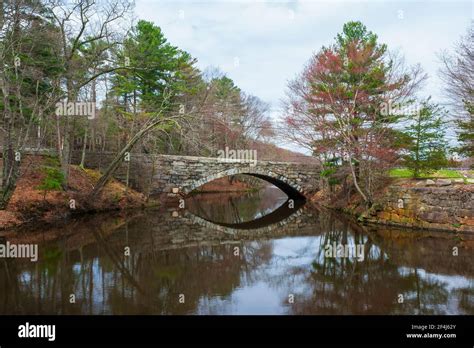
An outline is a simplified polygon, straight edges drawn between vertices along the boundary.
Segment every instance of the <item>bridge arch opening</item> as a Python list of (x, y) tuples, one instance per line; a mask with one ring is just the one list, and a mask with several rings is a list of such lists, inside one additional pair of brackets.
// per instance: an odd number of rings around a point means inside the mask
[(302, 187), (284, 175), (271, 171), (264, 171), (254, 167), (249, 167), (247, 168), (234, 168), (209, 175), (186, 186), (182, 188), (182, 192), (186, 195), (205, 184), (221, 178), (239, 174), (252, 176), (270, 183), (278, 188), (286, 194), (289, 198), (303, 200), (305, 199), (305, 193)]
[(212, 226), (214, 227), (218, 226), (234, 230), (253, 230), (272, 226), (276, 227), (283, 222), (290, 219), (292, 216), (300, 214), (304, 206), (305, 202), (302, 200), (297, 200), (290, 206), (289, 199), (279, 207), (270, 213), (249, 221), (246, 221), (234, 223), (228, 223), (212, 220), (189, 211), (189, 215), (194, 217), (199, 222), (200, 220), (208, 223), (208, 226)]

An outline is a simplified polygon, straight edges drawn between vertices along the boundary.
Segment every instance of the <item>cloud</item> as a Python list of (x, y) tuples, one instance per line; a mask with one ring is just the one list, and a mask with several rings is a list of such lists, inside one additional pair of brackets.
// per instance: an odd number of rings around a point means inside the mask
[(466, 30), (472, 18), (473, 10), (471, 1), (312, 1), (253, 1), (247, 0), (223, 1), (192, 1), (136, 0), (136, 13), (139, 18), (155, 22), (162, 30), (171, 43), (189, 52), (198, 59), (198, 67), (203, 69), (209, 66), (217, 66), (233, 79), (240, 88), (272, 104), (273, 111), (278, 109), (280, 99), (284, 97), (287, 81), (299, 73), (312, 54), (325, 45), (331, 44), (345, 22), (352, 20), (360, 20), (390, 48), (398, 49), (410, 64), (420, 63), (431, 77), (424, 92), (440, 99), (443, 97), (442, 85), (437, 76), (440, 65), (437, 54), (445, 49), (450, 49)]

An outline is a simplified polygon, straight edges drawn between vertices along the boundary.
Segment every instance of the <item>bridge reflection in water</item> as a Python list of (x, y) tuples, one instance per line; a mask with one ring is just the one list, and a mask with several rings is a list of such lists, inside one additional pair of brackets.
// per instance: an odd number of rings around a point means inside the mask
[(300, 215), (300, 209), (305, 205), (305, 199), (302, 197), (294, 197), (290, 198), (277, 187), (270, 185), (256, 192), (225, 194), (198, 194), (188, 197), (186, 204), (187, 209), (191, 214), (186, 215), (191, 219), (197, 223), (213, 228), (225, 227), (227, 232), (234, 230), (259, 229), (267, 227), (273, 229), (285, 224), (290, 220)]
[[(307, 205), (295, 209), (295, 213), (276, 223), (257, 226), (245, 225), (255, 213), (248, 205), (257, 203), (240, 204), (234, 198), (235, 213), (226, 213), (217, 206), (224, 206), (230, 197), (222, 195), (209, 198), (208, 204), (190, 203), (190, 209), (200, 209), (202, 218), (187, 210), (181, 210), (176, 217), (173, 209), (141, 212), (128, 216), (98, 216), (73, 222), (67, 225), (27, 234), (13, 233), (4, 236), (11, 242), (40, 242), (40, 262), (36, 264), (23, 260), (4, 259), (0, 264), (0, 313), (33, 314), (341, 314), (474, 314), (474, 279), (473, 238), (454, 239), (450, 234), (421, 232), (414, 237), (413, 232), (380, 227), (368, 229), (354, 224), (343, 217)], [(364, 260), (324, 257), (327, 243), (364, 244)], [(459, 246), (459, 256), (452, 257), (452, 246)], [(76, 294), (76, 304), (69, 303), (69, 294)], [(398, 294), (404, 294), (404, 304), (397, 303)], [(216, 201), (215, 214), (211, 216), (212, 199)], [(265, 213), (272, 207), (264, 205), (259, 209)], [(179, 302), (179, 294), (185, 294), (184, 304)], [(289, 294), (294, 295), (294, 303), (288, 303)], [(277, 203), (288, 206), (284, 198)], [(236, 223), (235, 211), (241, 214)], [(130, 256), (126, 256), (124, 250), (130, 250)], [(259, 213), (261, 219), (267, 214)]]

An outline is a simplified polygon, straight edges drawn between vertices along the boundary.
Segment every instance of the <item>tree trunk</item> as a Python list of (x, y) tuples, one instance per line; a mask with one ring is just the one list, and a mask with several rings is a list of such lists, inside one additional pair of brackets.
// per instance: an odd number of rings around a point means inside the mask
[(84, 136), (82, 152), (81, 157), (80, 167), (83, 169), (84, 169), (85, 161), (86, 151), (87, 145), (88, 127), (86, 127)]
[(122, 149), (117, 155), (108, 167), (95, 186), (90, 196), (93, 198), (97, 197), (102, 190), (111, 178), (122, 162), (126, 154), (131, 151), (131, 150), (138, 141), (152, 129), (156, 127), (158, 124), (166, 122), (171, 122), (175, 121), (171, 119), (158, 119), (145, 126), (132, 137), (132, 138)]
[(14, 114), (11, 112), (9, 94), (7, 82), (4, 75), (4, 71), (2, 66), (0, 81), (3, 97), (4, 109), (3, 116), (6, 127), (6, 140), (4, 144), (3, 160), (2, 187), (0, 201), (0, 208), (4, 208), (13, 192), (17, 175), (17, 166), (15, 161), (13, 127), (13, 121)]
[(358, 183), (358, 179), (356, 173), (354, 169), (354, 165), (352, 163), (352, 157), (349, 157), (349, 165), (351, 170), (352, 178), (353, 176), (354, 185), (359, 193), (367, 204), (370, 205), (371, 203), (360, 187)]

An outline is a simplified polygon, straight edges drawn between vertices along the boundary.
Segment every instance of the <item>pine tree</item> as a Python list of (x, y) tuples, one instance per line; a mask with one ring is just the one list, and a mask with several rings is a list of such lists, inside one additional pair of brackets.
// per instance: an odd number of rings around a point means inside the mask
[(457, 120), (458, 132), (458, 139), (461, 144), (459, 148), (457, 149), (460, 154), (464, 155), (469, 158), (474, 158), (474, 104), (466, 102), (466, 110), (469, 114), (464, 118)]
[(443, 121), (447, 116), (445, 110), (436, 104), (430, 103), (429, 99), (422, 103), (420, 110), (414, 115), (404, 133), (411, 141), (407, 148), (407, 153), (404, 157), (406, 166), (413, 171), (414, 177), (420, 177), (420, 174), (429, 173), (442, 167), (447, 164), (447, 159), (446, 155), (447, 147), (444, 137), (445, 125)]

